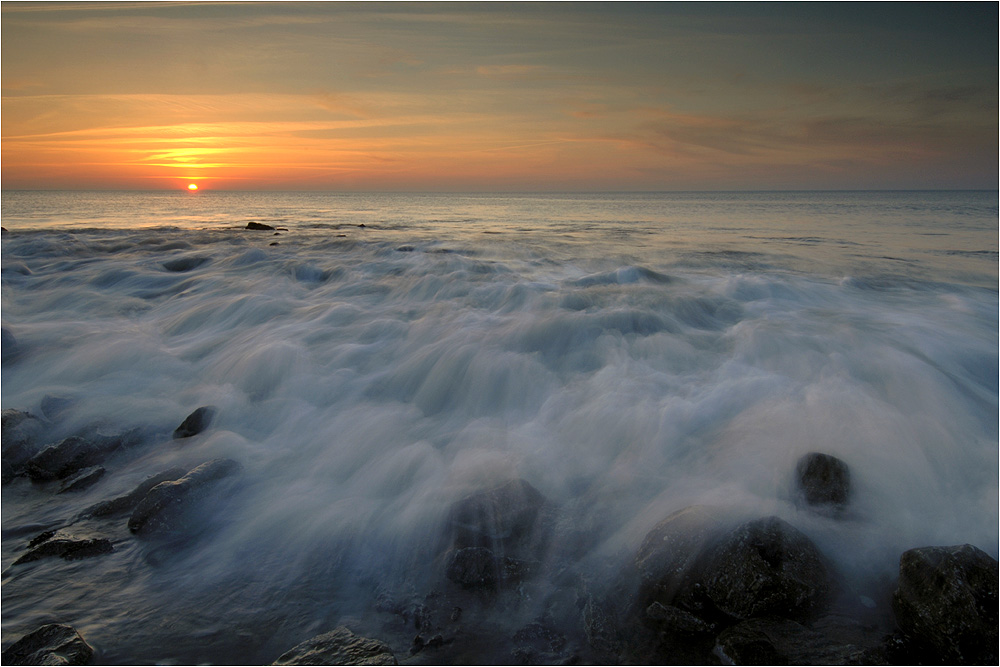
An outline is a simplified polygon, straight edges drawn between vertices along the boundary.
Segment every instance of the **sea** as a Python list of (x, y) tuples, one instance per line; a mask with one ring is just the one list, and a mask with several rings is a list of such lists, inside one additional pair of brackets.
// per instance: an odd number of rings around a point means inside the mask
[[(29, 412), (41, 421), (43, 445), (83, 432), (134, 433), (137, 443), (104, 461), (105, 475), (84, 490), (60, 493), (60, 482), (6, 481), (2, 491), (2, 645), (47, 622), (71, 624), (96, 648), (100, 664), (268, 664), (297, 643), (340, 625), (387, 642), (406, 663), (511, 663), (518, 630), (542, 618), (561, 637), (559, 658), (593, 663), (581, 614), (588, 595), (627, 571), (645, 534), (668, 514), (691, 505), (713, 505), (784, 519), (815, 542), (862, 606), (886, 613), (901, 553), (913, 547), (969, 543), (998, 557), (998, 192), (990, 191), (465, 194), (220, 192), (2, 192), (2, 408)], [(525, 480), (546, 499), (554, 538), (527, 580), (493, 596), (461, 591), (444, 575), (451, 508), (462, 499), (513, 479)], [(202, 527), (178, 543), (131, 535), (124, 517), (81, 523), (83, 509), (132, 490), (149, 475), (222, 457), (238, 461), (242, 472), (223, 491), (191, 502)], [(795, 463), (809, 451), (833, 455), (849, 465), (852, 487), (847, 510), (834, 516), (803, 505), (795, 490)], [(114, 552), (77, 560), (50, 558), (14, 565), (37, 533), (60, 529), (109, 538)], [(175, 440), (172, 431), (200, 405), (217, 408), (207, 431)], [(415, 652), (411, 639), (440, 633), (443, 644)], [(426, 621), (447, 604), (451, 625)]]

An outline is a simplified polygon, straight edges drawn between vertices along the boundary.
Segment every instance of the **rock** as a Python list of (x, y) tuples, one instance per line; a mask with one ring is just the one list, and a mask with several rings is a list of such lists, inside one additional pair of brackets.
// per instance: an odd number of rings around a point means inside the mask
[(8, 328), (0, 328), (0, 353), (3, 363), (15, 359), (20, 351), (16, 338)]
[(885, 656), (875, 649), (834, 641), (825, 636), (789, 619), (768, 616), (745, 620), (723, 631), (717, 639), (714, 653), (726, 664), (745, 665), (886, 665)]
[(28, 412), (6, 408), (2, 413), (2, 455), (3, 462), (10, 467), (11, 474), (19, 472), (27, 461), (38, 452), (40, 446), (38, 442), (45, 430), (45, 424), (39, 419)]
[(490, 589), (502, 584), (520, 581), (529, 576), (534, 570), (533, 563), (505, 556), (499, 558), (490, 550), (483, 547), (469, 547), (453, 551), (446, 572), (448, 579), (464, 588)]
[(31, 550), (14, 561), (13, 566), (49, 557), (57, 556), (67, 560), (77, 560), (110, 553), (114, 550), (111, 541), (105, 538), (79, 538), (71, 536), (59, 537), (59, 532), (47, 531), (28, 543)]
[(159, 483), (150, 490), (135, 507), (128, 521), (128, 527), (131, 532), (139, 534), (148, 534), (158, 532), (169, 532), (184, 528), (184, 511), (197, 497), (202, 490), (216, 482), (238, 472), (241, 468), (240, 464), (230, 459), (220, 458), (201, 464), (176, 481), (167, 481)]
[(216, 408), (213, 406), (201, 406), (189, 415), (185, 419), (173, 432), (173, 438), (178, 439), (190, 437), (200, 433), (209, 427), (216, 413)]
[(899, 627), (910, 643), (926, 656), (946, 664), (995, 664), (997, 660), (998, 626), (998, 562), (976, 547), (966, 544), (947, 547), (927, 547), (908, 550), (901, 556), (898, 589), (893, 593), (892, 607)]
[(403, 245), (396, 248), (397, 253), (398, 252), (412, 252), (415, 250), (414, 246), (410, 245)]
[(111, 454), (132, 444), (134, 439), (130, 433), (116, 436), (95, 436), (86, 439), (78, 436), (72, 436), (43, 449), (24, 463), (24, 470), (33, 481), (42, 482), (67, 478), (86, 468), (100, 463)]
[(19, 639), (2, 652), (2, 662), (6, 665), (87, 665), (94, 655), (94, 650), (75, 629), (67, 625), (57, 624), (47, 624)]
[(266, 224), (255, 222), (248, 222), (246, 228), (246, 229), (250, 230), (267, 231), (274, 231), (275, 227)]
[(516, 479), (489, 490), (473, 494), (459, 501), (451, 508), (450, 521), (453, 531), (455, 548), (484, 547), (498, 553), (507, 553), (531, 548), (539, 512), (545, 503), (545, 499), (528, 481)]
[(654, 601), (646, 610), (646, 618), (654, 622), (658, 630), (675, 635), (689, 636), (710, 634), (714, 631), (716, 626), (701, 619), (687, 611), (673, 606), (666, 606)]
[(63, 482), (58, 493), (75, 492), (81, 491), (95, 484), (105, 473), (105, 468), (101, 466), (93, 466), (84, 469)]
[(517, 645), (511, 652), (511, 656), (517, 664), (566, 664), (567, 657), (563, 653), (568, 638), (549, 627), (537, 621), (533, 621), (523, 627), (514, 634), (513, 640)]
[(342, 625), (332, 631), (312, 638), (296, 646), (278, 658), (272, 665), (397, 665), (396, 659), (388, 645), (378, 640), (358, 636)]
[(705, 572), (705, 587), (707, 595), (717, 609), (737, 619), (773, 614), (795, 619), (804, 619), (816, 612), (827, 602), (832, 585), (832, 578), (818, 549), (809, 539), (785, 521), (773, 516), (743, 523), (716, 547)]
[(192, 256), (190, 257), (181, 257), (166, 261), (162, 265), (166, 270), (174, 272), (186, 272), (198, 267), (210, 261), (209, 257)]
[(825, 454), (813, 452), (801, 457), (796, 466), (796, 478), (798, 491), (808, 505), (836, 510), (844, 507), (848, 502), (851, 490), (850, 471), (846, 463), (835, 457)]
[(188, 472), (178, 466), (149, 477), (127, 494), (95, 504), (82, 513), (80, 517), (102, 517), (133, 509), (149, 492), (152, 488), (162, 482), (178, 480)]
[(49, 419), (57, 419), (68, 409), (74, 404), (73, 400), (69, 398), (51, 395), (45, 395), (41, 401), (40, 407), (43, 415)]

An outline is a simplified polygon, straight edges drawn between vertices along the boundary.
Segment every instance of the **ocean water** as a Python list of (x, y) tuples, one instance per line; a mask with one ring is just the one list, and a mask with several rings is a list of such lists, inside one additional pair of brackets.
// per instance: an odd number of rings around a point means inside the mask
[[(536, 617), (549, 618), (584, 662), (589, 659), (577, 599), (625, 569), (647, 530), (673, 511), (699, 502), (783, 517), (815, 541), (859, 598), (883, 608), (900, 553), (911, 547), (969, 543), (998, 556), (998, 200), (996, 192), (512, 194), (201, 193), (2, 193), (2, 406), (41, 415), (45, 396), (65, 398), (65, 409), (45, 426), (46, 442), (98, 425), (106, 433), (137, 429), (139, 444), (105, 462), (106, 475), (83, 492), (58, 494), (58, 483), (36, 485), (21, 477), (2, 487), (3, 645), (45, 622), (69, 622), (98, 649), (103, 664), (269, 663), (290, 646), (341, 624), (389, 642), (399, 658), (415, 662), (510, 662), (513, 633)], [(407, 656), (418, 627), (380, 601), (452, 604), (458, 594), (444, 576), (449, 507), (462, 498), (514, 478), (526, 479), (555, 507), (552, 542), (535, 577), (497, 599), (466, 600), (464, 625), (442, 627), (448, 646)], [(85, 507), (129, 491), (150, 474), (219, 457), (237, 459), (244, 469), (237, 479), (196, 506), (206, 528), (180, 545), (133, 537), (122, 518), (85, 524), (88, 531), (113, 539), (114, 553), (76, 561), (50, 559), (12, 566), (35, 533), (70, 524)], [(796, 504), (791, 477), (798, 457), (812, 450), (834, 454), (851, 467), (854, 491), (848, 513), (836, 519)], [(193, 438), (172, 441), (171, 430), (202, 404), (219, 408), (211, 429)], [(271, 224), (278, 232), (245, 230), (249, 220)]]

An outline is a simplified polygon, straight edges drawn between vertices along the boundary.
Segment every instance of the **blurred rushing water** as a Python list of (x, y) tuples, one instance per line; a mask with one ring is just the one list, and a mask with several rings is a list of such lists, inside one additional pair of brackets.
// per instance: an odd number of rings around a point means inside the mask
[[(861, 590), (893, 576), (902, 549), (969, 542), (997, 557), (997, 195), (989, 192), (508, 195), (204, 193), (3, 193), (3, 406), (39, 414), (46, 395), (69, 399), (45, 435), (54, 441), (100, 421), (104, 430), (141, 429), (145, 443), (114, 459), (102, 481), (79, 494), (59, 494), (21, 478), (3, 487), (3, 642), (49, 620), (71, 623), (99, 647), (106, 663), (223, 661), (242, 645), (242, 662), (271, 661), (285, 649), (348, 618), (369, 624), (379, 593), (445, 589), (440, 559), (448, 509), (457, 499), (510, 478), (525, 478), (558, 508), (558, 541), (535, 585), (551, 585), (567, 571), (591, 580), (624, 566), (648, 529), (669, 513), (693, 503), (725, 504), (783, 517), (807, 533)], [(114, 554), (80, 561), (51, 560), (11, 567), (34, 530), (65, 524), (92, 503), (127, 492), (148, 475), (222, 456), (240, 461), (245, 472), (230, 493), (202, 504), (212, 528), (173, 551), (131, 537), (116, 524)], [(800, 510), (791, 499), (791, 475), (796, 459), (808, 450), (832, 453), (850, 464), (856, 487), (850, 518), (838, 522)], [(517, 608), (483, 612), (489, 627), (515, 629), (546, 605), (541, 589)], [(169, 432), (201, 404), (219, 408), (212, 429), (180, 445)], [(276, 232), (243, 230), (249, 220), (283, 228)]]

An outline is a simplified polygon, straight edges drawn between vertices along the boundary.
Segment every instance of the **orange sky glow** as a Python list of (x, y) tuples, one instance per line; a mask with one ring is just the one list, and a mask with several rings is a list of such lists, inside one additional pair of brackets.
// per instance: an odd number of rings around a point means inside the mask
[(272, 3), (3, 3), (2, 187), (6, 189), (183, 189), (195, 182), (201, 189), (278, 190), (586, 190), (994, 188), (997, 182), (997, 5), (908, 6), (891, 15), (882, 4), (843, 12), (832, 5), (696, 5)]

